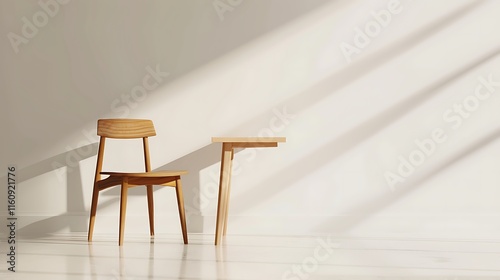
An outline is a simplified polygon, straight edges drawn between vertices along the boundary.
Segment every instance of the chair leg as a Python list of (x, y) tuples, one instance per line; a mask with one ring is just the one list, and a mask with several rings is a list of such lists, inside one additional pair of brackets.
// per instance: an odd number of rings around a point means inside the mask
[(187, 228), (186, 223), (184, 205), (184, 201), (182, 189), (182, 186), (180, 178), (176, 180), (176, 193), (178, 206), (180, 219), (183, 238), (184, 244), (188, 244)]
[(128, 178), (124, 177), (126, 178), (123, 178), (121, 189), (120, 214), (119, 235), (119, 246), (123, 245), (123, 240), (125, 225), (126, 209), (127, 205), (128, 185)]
[(90, 215), (89, 220), (88, 236), (88, 240), (89, 242), (92, 241), (93, 235), (94, 226), (95, 222), (96, 211), (98, 202), (99, 191), (94, 184), (92, 199)]
[(154, 236), (154, 212), (153, 187), (152, 185), (148, 185), (147, 187), (146, 185), (147, 191), (148, 210), (149, 216), (150, 236)]

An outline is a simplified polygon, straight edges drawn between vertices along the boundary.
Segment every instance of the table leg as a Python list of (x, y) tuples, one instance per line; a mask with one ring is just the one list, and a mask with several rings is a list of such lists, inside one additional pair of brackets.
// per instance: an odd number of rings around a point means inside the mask
[(232, 166), (232, 159), (233, 149), (231, 145), (227, 143), (223, 143), (222, 147), (221, 164), (220, 178), (219, 187), (218, 204), (217, 213), (216, 230), (215, 237), (215, 245), (219, 244), (225, 222), (225, 217), (227, 216), (228, 190)]
[(234, 149), (231, 149), (231, 168), (229, 169), (229, 173), (227, 183), (227, 188), (225, 200), (225, 215), (224, 220), (223, 231), (222, 235), (225, 236), (227, 232), (228, 217), (229, 207), (229, 201), (231, 189), (232, 169), (232, 163), (234, 156)]

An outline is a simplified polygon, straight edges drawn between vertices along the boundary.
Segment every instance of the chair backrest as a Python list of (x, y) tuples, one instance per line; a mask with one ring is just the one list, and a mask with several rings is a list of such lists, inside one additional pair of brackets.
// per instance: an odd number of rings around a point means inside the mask
[(155, 129), (152, 121), (143, 119), (99, 119), (98, 121), (97, 134), (102, 137), (124, 139), (141, 138), (148, 137), (156, 135)]
[(102, 170), (105, 142), (106, 138), (126, 139), (143, 138), (143, 146), (145, 169), (146, 172), (151, 171), (148, 137), (157, 135), (152, 121), (143, 119), (98, 119), (97, 133), (100, 137), (97, 161), (96, 165), (95, 182), (101, 179), (100, 173)]

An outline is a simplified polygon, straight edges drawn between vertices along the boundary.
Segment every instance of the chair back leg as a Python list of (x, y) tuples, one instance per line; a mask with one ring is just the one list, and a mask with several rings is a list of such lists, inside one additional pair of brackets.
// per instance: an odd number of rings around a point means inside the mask
[(178, 205), (180, 220), (183, 237), (184, 244), (188, 244), (187, 228), (186, 223), (184, 205), (184, 201), (182, 189), (181, 179), (179, 177), (176, 181), (176, 187), (175, 185), (177, 201)]

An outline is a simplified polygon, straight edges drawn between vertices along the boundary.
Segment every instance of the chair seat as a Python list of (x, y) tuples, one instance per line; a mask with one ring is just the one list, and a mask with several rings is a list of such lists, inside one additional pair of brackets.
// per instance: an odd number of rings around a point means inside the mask
[(134, 173), (120, 172), (100, 172), (100, 174), (105, 175), (109, 175), (115, 177), (128, 177), (153, 178), (170, 177), (183, 175), (188, 173), (187, 171), (183, 170), (172, 170), (174, 171), (168, 170), (170, 171), (163, 171), (141, 172)]
[(123, 179), (127, 178), (128, 185), (131, 187), (135, 186), (148, 185), (159, 185), (166, 186), (175, 187), (175, 181), (180, 178), (180, 176), (189, 173), (184, 170), (176, 170), (172, 171), (167, 171), (141, 172), (128, 173), (130, 172), (100, 172), (101, 175), (108, 175), (110, 176), (95, 183), (99, 190), (103, 190), (114, 186), (122, 184)]

